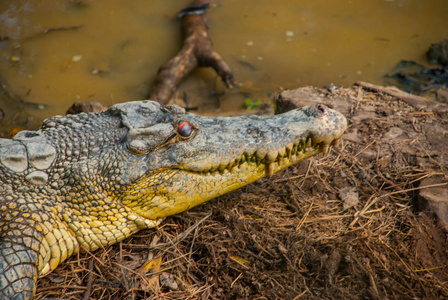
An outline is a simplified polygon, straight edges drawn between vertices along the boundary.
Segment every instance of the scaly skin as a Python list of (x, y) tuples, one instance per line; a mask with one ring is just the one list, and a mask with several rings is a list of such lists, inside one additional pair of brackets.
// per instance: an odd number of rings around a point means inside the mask
[(154, 227), (166, 217), (180, 212), (278, 171), (318, 153), (327, 151), (329, 145), (339, 139), (348, 124), (342, 115), (321, 105), (317, 105), (275, 116), (203, 117), (187, 113), (177, 106), (162, 106), (150, 100), (115, 105), (104, 113), (72, 115), (47, 119), (39, 131), (22, 131), (11, 140), (0, 138), (0, 299), (28, 299), (33, 296), (36, 278), (53, 270), (68, 257), (79, 251), (91, 251), (120, 241), (142, 229)]

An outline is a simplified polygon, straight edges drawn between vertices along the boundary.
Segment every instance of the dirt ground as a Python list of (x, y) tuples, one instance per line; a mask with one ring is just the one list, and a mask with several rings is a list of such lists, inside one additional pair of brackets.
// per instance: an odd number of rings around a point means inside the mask
[(373, 91), (369, 88), (355, 87), (330, 91), (311, 88), (283, 92), (278, 103), (280, 109), (290, 103), (307, 105), (312, 102), (322, 102), (343, 112), (349, 120), (349, 127), (340, 142), (325, 156), (320, 155), (286, 170), (166, 220), (156, 229), (142, 231), (117, 245), (69, 259), (48, 276), (39, 279), (36, 298), (89, 299), (435, 299), (448, 298), (448, 269), (447, 235), (443, 195), (448, 195), (448, 109)]

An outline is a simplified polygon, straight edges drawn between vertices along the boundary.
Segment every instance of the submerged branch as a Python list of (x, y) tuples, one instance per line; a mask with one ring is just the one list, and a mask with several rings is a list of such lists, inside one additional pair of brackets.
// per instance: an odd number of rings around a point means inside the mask
[(208, 7), (208, 2), (203, 0), (194, 0), (193, 5), (181, 11), (178, 16), (182, 21), (182, 26), (185, 38), (183, 46), (178, 54), (160, 68), (156, 80), (154, 87), (148, 97), (163, 104), (167, 103), (182, 81), (187, 76), (197, 67), (212, 67), (222, 79), (228, 88), (234, 87), (234, 80), (233, 73), (228, 65), (217, 52), (213, 51), (212, 42), (208, 34), (206, 21), (203, 15)]

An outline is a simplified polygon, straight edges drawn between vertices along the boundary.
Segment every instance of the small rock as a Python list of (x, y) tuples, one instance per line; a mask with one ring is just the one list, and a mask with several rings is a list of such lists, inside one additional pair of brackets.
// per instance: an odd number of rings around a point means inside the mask
[(350, 187), (346, 187), (340, 190), (339, 192), (339, 196), (340, 198), (343, 202), (343, 208), (346, 209), (350, 208), (358, 204), (359, 202), (359, 194), (356, 187), (352, 186)]
[(82, 55), (76, 55), (72, 57), (72, 61), (75, 62), (77, 62), (81, 60), (82, 59)]
[(278, 246), (279, 251), (283, 254), (285, 255), (289, 252), (288, 251), (282, 243), (281, 242)]
[(178, 290), (178, 285), (175, 280), (172, 274), (166, 273), (162, 273), (159, 278), (161, 287), (163, 288), (165, 287), (173, 291)]
[(358, 157), (367, 162), (372, 162), (376, 161), (377, 155), (378, 155), (377, 151), (370, 149), (366, 149), (362, 151), (362, 152), (358, 154)]
[(357, 178), (368, 182), (370, 180), (370, 176), (368, 172), (364, 169), (359, 169), (357, 173)]
[(344, 114), (349, 114), (352, 105), (349, 98), (336, 95), (328, 96), (329, 92), (325, 90), (311, 87), (303, 87), (298, 89), (290, 90), (286, 90), (280, 93), (275, 101), (276, 105), (276, 115), (293, 109), (311, 105), (318, 103), (323, 104)]
[(443, 65), (448, 65), (448, 39), (432, 44), (430, 48), (427, 53), (428, 58), (432, 64), (433, 63)]
[[(448, 231), (448, 186), (441, 186), (437, 187), (425, 188), (421, 189), (418, 198), (418, 202), (419, 210), (428, 210), (434, 213), (438, 218), (440, 222), (444, 229)], [(443, 180), (435, 178), (429, 178), (423, 179), (420, 183), (420, 187), (428, 186), (443, 183)]]
[(395, 139), (403, 134), (404, 132), (401, 128), (397, 127), (391, 127), (390, 130), (383, 135), (383, 139), (391, 140)]
[(447, 87), (443, 86), (436, 91), (436, 95), (437, 101), (444, 103), (448, 103), (448, 91)]
[(362, 141), (362, 135), (358, 133), (358, 130), (356, 129), (354, 129), (349, 132), (347, 132), (343, 135), (343, 139), (346, 140), (357, 143), (361, 143)]
[(375, 120), (373, 119), (378, 119), (378, 117), (375, 111), (371, 110), (369, 110), (369, 107), (365, 106), (365, 110), (359, 110), (355, 111), (352, 117), (352, 120), (358, 122), (365, 122), (365, 121), (370, 119)]

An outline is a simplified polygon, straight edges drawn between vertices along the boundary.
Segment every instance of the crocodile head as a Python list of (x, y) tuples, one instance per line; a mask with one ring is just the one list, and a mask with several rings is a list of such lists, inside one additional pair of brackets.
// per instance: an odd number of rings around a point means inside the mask
[(184, 211), (203, 202), (241, 187), (263, 177), (269, 176), (278, 171), (321, 152), (326, 153), (330, 145), (336, 142), (342, 135), (347, 125), (346, 119), (339, 113), (319, 104), (273, 116), (205, 117), (187, 113), (178, 107), (172, 106), (161, 106), (154, 102), (134, 102), (114, 106), (110, 112), (120, 115), (123, 125), (128, 128), (126, 138), (123, 142), (126, 146), (126, 155), (122, 156), (121, 167), (124, 171), (119, 176), (121, 188), (116, 190), (114, 197), (139, 215), (149, 219), (158, 219)]

